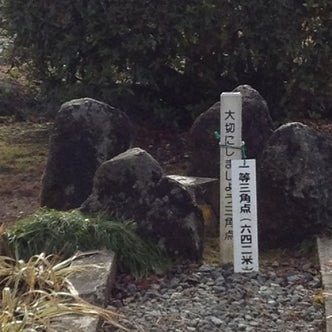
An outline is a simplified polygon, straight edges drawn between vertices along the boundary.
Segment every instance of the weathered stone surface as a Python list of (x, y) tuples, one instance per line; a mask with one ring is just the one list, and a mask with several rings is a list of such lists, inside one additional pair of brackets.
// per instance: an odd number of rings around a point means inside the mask
[(331, 222), (332, 214), (332, 170), (331, 166), (332, 154), (332, 141), (318, 132), (300, 123), (289, 123), (278, 128), (273, 134), (263, 152), (259, 172), (259, 185), (258, 189), (259, 199), (258, 207), (260, 240), (261, 244), (272, 246), (295, 243), (302, 240), (307, 236), (319, 233), (323, 229)]
[(122, 153), (101, 165), (97, 171), (94, 180), (93, 192), (83, 204), (81, 208), (84, 211), (88, 211), (94, 213), (101, 211), (121, 219), (132, 219), (134, 210), (136, 218), (142, 218), (146, 211), (147, 205), (151, 204), (150, 198), (150, 193), (154, 188), (163, 175), (163, 170), (157, 161), (149, 154), (139, 148), (134, 148)]
[(271, 135), (274, 129), (267, 104), (263, 97), (259, 93), (259, 92), (248, 85), (241, 85), (234, 89), (234, 92), (240, 92), (242, 96), (242, 130), (243, 140), (245, 141), (247, 153), (247, 157), (255, 159), (259, 158), (268, 139)]
[(192, 176), (207, 177), (220, 177), (219, 171), (220, 167), (220, 150), (219, 143), (214, 133), (216, 131), (220, 132), (220, 104), (218, 101), (206, 111), (199, 116), (195, 121), (189, 133), (189, 157), (190, 155), (189, 164), (188, 175)]
[(72, 284), (81, 298), (92, 304), (102, 307), (106, 307), (111, 294), (111, 289), (115, 279), (116, 269), (115, 254), (110, 251), (102, 250), (104, 251), (83, 252), (79, 258), (73, 261), (72, 266), (92, 266), (69, 278), (69, 280)]
[(101, 324), (100, 319), (94, 317), (74, 315), (68, 315), (60, 317), (56, 319), (52, 322), (51, 327), (54, 331), (71, 332), (96, 332), (100, 331)]
[(201, 259), (203, 244), (204, 221), (201, 213), (188, 191), (177, 182), (164, 176), (163, 170), (155, 159), (145, 151), (139, 148), (133, 148), (102, 164), (97, 171), (95, 176), (93, 192), (83, 204), (81, 210), (85, 212), (97, 212), (101, 211), (111, 216), (125, 220), (131, 219), (137, 222), (139, 231), (144, 235), (157, 241), (167, 249), (170, 254), (196, 260)]
[(151, 204), (147, 210), (146, 217), (140, 223), (143, 233), (152, 238), (159, 240), (160, 244), (164, 245), (167, 251), (174, 256), (179, 256), (190, 259), (199, 261), (202, 257), (204, 229), (204, 220), (201, 212), (193, 200), (189, 192), (177, 182), (166, 177), (162, 177), (152, 193), (153, 197)]
[[(69, 279), (77, 292), (79, 297), (94, 305), (105, 308), (108, 303), (115, 277), (116, 270), (115, 255), (113, 252), (107, 251), (96, 251), (92, 252), (81, 253), (83, 254), (71, 264), (74, 266), (88, 267)], [(52, 326), (56, 331), (87, 332), (99, 331), (101, 324), (101, 320), (97, 317), (93, 317), (74, 315), (67, 315), (58, 318), (52, 322)]]
[(41, 206), (63, 210), (79, 207), (91, 192), (93, 178), (96, 170), (101, 163), (128, 149), (132, 139), (132, 129), (128, 117), (122, 112), (104, 103), (88, 98), (84, 98), (70, 101), (62, 105), (56, 117), (53, 133), (50, 138), (49, 154), (46, 169), (42, 181)]
[(214, 178), (192, 177), (187, 176), (171, 175), (166, 176), (173, 180), (178, 182), (187, 189), (202, 212), (205, 222), (205, 231), (210, 235), (214, 236), (218, 236), (219, 230), (220, 203), (219, 198), (219, 183), (218, 179)]
[[(191, 128), (189, 140), (190, 148), (190, 164), (188, 174), (193, 176), (216, 177), (220, 177), (220, 150), (219, 143), (214, 134), (215, 131), (220, 131), (220, 102), (218, 102), (198, 117)], [(266, 102), (256, 90), (247, 85), (241, 85), (234, 90), (234, 92), (241, 92), (242, 96), (242, 135), (246, 145), (247, 155), (248, 158), (258, 158), (262, 151), (267, 140), (272, 133), (273, 127)]]

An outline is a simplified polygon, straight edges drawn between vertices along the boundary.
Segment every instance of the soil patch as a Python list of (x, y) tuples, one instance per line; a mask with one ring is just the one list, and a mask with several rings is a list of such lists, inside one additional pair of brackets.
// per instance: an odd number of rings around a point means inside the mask
[[(52, 127), (52, 123), (48, 122), (39, 123), (38, 121), (15, 122), (9, 117), (2, 117), (0, 123), (0, 224), (3, 223), (7, 227), (14, 223), (19, 219), (36, 211), (40, 206), (39, 198), (41, 186), (41, 178), (47, 161), (49, 133)], [(136, 137), (134, 145), (142, 148), (151, 154), (161, 165), (167, 174), (177, 174), (181, 175), (185, 174), (188, 163), (187, 140), (187, 132), (172, 130), (158, 130), (148, 127), (143, 128), (141, 127), (136, 130)]]

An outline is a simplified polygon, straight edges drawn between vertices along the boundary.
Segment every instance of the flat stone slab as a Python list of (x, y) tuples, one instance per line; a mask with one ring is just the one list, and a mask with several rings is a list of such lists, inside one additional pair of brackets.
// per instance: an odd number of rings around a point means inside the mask
[[(115, 255), (113, 252), (107, 251), (92, 251), (90, 252), (82, 253), (80, 257), (71, 264), (76, 266), (91, 265), (91, 267), (70, 278), (69, 279), (81, 298), (94, 305), (95, 305), (105, 308), (108, 302), (111, 289), (115, 279), (116, 270)], [(94, 318), (85, 316), (73, 315), (68, 315), (59, 318), (53, 325), (54, 328), (59, 331), (70, 332), (98, 332), (102, 322), (99, 318)]]
[(93, 268), (89, 268), (74, 276), (69, 279), (75, 288), (81, 298), (92, 304), (103, 307), (107, 305), (111, 288), (114, 281), (116, 271), (115, 254), (109, 251), (95, 251), (93, 252), (82, 253), (82, 256), (74, 261), (72, 265), (76, 266), (93, 265)]
[(323, 238), (317, 238), (317, 245), (319, 257), (321, 274), (322, 276), (322, 281), (324, 289), (325, 299), (325, 304), (326, 326), (326, 332), (332, 332), (332, 238), (321, 237)]
[(196, 200), (197, 204), (206, 203), (210, 204), (216, 213), (219, 211), (219, 180), (216, 178), (194, 177), (190, 176), (168, 175), (167, 177), (178, 182), (189, 190), (195, 200)]
[(217, 234), (219, 227), (220, 204), (219, 199), (220, 196), (219, 191), (219, 179), (215, 178), (201, 177), (186, 176), (174, 175), (168, 175), (167, 177), (179, 183), (187, 189), (191, 195), (194, 200), (202, 211), (205, 222), (205, 226), (208, 233), (213, 234)]

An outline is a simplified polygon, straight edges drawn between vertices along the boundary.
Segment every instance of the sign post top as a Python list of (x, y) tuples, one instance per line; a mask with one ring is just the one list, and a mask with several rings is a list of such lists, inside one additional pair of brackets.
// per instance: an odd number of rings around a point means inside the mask
[(241, 97), (241, 93), (239, 92), (222, 92), (220, 96), (223, 97), (237, 96)]

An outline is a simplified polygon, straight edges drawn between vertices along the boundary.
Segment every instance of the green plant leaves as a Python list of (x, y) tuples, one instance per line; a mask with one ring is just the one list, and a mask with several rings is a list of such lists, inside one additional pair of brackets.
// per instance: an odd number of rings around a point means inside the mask
[(150, 241), (146, 241), (139, 236), (136, 231), (136, 224), (130, 221), (124, 222), (118, 222), (105, 219), (100, 216), (85, 216), (76, 210), (65, 212), (53, 210), (41, 209), (40, 211), (19, 221), (14, 227), (7, 231), (4, 235), (10, 246), (19, 258), (28, 259), (33, 255), (43, 252), (47, 254), (56, 254), (66, 258), (74, 254), (79, 250), (81, 251), (97, 249), (106, 249), (114, 251), (117, 255), (118, 264), (121, 270), (129, 272), (137, 279), (141, 279), (154, 272), (161, 272), (169, 266), (170, 262), (165, 253), (155, 244)]
[(33, 78), (43, 82), (44, 91), (52, 98), (57, 98), (62, 101), (87, 95), (113, 104), (131, 112), (152, 113), (166, 122), (175, 117), (177, 122), (195, 116), (219, 98), (220, 91), (230, 91), (238, 84), (250, 84), (266, 98), (275, 118), (288, 113), (302, 112), (307, 109), (315, 110), (317, 101), (328, 107), (327, 99), (331, 98), (332, 64), (331, 57), (332, 5), (330, 1), (313, 1), (258, 0), (254, 2), (243, 0), (208, 0), (204, 1), (192, 0), (186, 1), (168, 0), (152, 1), (62, 0), (54, 2), (34, 0), (2, 0), (3, 26), (15, 40), (12, 56), (16, 62), (29, 64)]

